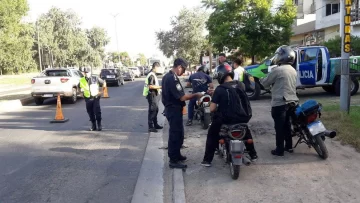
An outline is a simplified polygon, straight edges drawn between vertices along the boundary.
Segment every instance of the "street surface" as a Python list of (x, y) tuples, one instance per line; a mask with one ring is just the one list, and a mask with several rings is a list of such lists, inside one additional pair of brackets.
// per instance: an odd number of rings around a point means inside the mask
[(85, 103), (82, 98), (75, 104), (62, 104), (64, 116), (70, 119), (67, 123), (59, 124), (51, 124), (50, 121), (55, 117), (56, 99), (52, 99), (41, 106), (29, 105), (20, 110), (14, 112), (0, 113), (0, 203), (28, 202), (37, 203), (46, 202), (69, 203), (115, 202), (125, 203), (130, 202), (137, 179), (148, 140), (147, 123), (147, 101), (142, 95), (144, 79), (138, 79), (133, 82), (126, 82), (124, 86), (108, 88), (110, 98), (101, 100), (103, 123), (103, 131), (89, 132), (90, 123), (85, 107)]
[[(198, 123), (190, 127), (185, 127), (185, 144), (189, 147), (181, 151), (188, 157), (188, 168), (184, 173), (185, 191), (187, 203), (228, 202), (251, 203), (265, 202), (284, 203), (292, 202), (347, 203), (360, 203), (360, 182), (359, 178), (360, 164), (360, 155), (352, 147), (342, 146), (339, 142), (326, 139), (325, 143), (329, 152), (329, 158), (325, 161), (318, 157), (314, 149), (310, 149), (304, 144), (300, 144), (295, 150), (294, 154), (285, 153), (285, 157), (274, 157), (269, 153), (275, 146), (275, 134), (270, 109), (270, 95), (264, 95), (257, 101), (252, 101), (253, 116), (249, 124), (255, 143), (259, 158), (256, 163), (249, 166), (242, 166), (240, 170), (240, 176), (238, 180), (231, 180), (229, 166), (215, 154), (212, 168), (207, 168), (200, 165), (204, 155), (207, 131), (201, 129)], [(307, 99), (316, 99), (323, 102), (337, 101), (339, 97), (331, 96), (320, 88), (305, 90), (299, 90), (299, 96), (302, 102)], [(359, 94), (351, 98), (355, 104), (359, 104)], [(184, 115), (184, 123), (188, 118)]]

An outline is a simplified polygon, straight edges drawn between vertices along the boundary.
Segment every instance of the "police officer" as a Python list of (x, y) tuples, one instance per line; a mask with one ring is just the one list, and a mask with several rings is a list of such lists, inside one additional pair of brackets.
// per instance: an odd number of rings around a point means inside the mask
[[(275, 52), (274, 63), (279, 66), (273, 68), (266, 78), (262, 79), (261, 82), (264, 87), (267, 88), (271, 86), (272, 99), (271, 104), (272, 108), (271, 113), (274, 120), (275, 125), (276, 137), (276, 148), (270, 152), (276, 156), (284, 156), (284, 150), (291, 153), (293, 152), (292, 145), (291, 126), (290, 119), (291, 113), (289, 103), (297, 103), (299, 99), (296, 94), (296, 90), (297, 72), (292, 66), (295, 60), (295, 52), (289, 46), (283, 45), (278, 48)], [(283, 145), (285, 140), (285, 146)]]
[(196, 97), (200, 97), (204, 94), (200, 93), (192, 94), (185, 94), (182, 86), (178, 77), (182, 75), (185, 71), (188, 65), (188, 64), (185, 60), (181, 58), (177, 58), (174, 62), (173, 68), (163, 77), (162, 82), (162, 102), (165, 108), (165, 115), (169, 123), (170, 128), (169, 128), (168, 151), (168, 155), (170, 160), (169, 167), (172, 168), (185, 168), (188, 166), (181, 162), (186, 160), (185, 156), (181, 155), (180, 150), (184, 140), (184, 134), (183, 117), (182, 110), (185, 105), (185, 101)]
[(89, 68), (83, 68), (83, 71), (84, 77), (81, 78), (80, 81), (79, 85), (83, 92), (86, 104), (86, 109), (89, 116), (91, 123), (92, 121), (92, 126), (89, 131), (93, 131), (97, 130), (100, 131), (102, 130), (101, 117), (100, 100), (102, 92), (100, 88), (104, 85), (104, 81), (100, 78), (96, 76), (92, 76), (90, 72)]
[(155, 62), (152, 66), (151, 70), (148, 74), (145, 80), (145, 85), (143, 91), (143, 96), (145, 96), (148, 101), (149, 105), (148, 118), (148, 122), (149, 132), (159, 132), (156, 130), (164, 128), (158, 124), (157, 119), (157, 115), (159, 110), (158, 105), (159, 99), (159, 95), (161, 91), (161, 86), (159, 86), (158, 78), (157, 77), (155, 73), (157, 72), (157, 68), (161, 65), (157, 62)]

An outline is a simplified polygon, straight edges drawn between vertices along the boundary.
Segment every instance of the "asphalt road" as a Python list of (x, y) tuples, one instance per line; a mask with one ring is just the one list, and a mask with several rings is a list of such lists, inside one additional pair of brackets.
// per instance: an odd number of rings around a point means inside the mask
[(63, 115), (70, 119), (67, 123), (59, 124), (51, 124), (50, 121), (55, 117), (56, 99), (49, 100), (42, 106), (29, 105), (18, 111), (9, 113), (0, 113), (0, 202), (8, 203), (17, 202), (32, 202), (36, 203), (47, 202), (72, 203), (113, 202), (122, 203), (130, 202), (132, 197), (148, 140), (147, 125), (147, 101), (142, 95), (143, 79), (132, 82), (126, 82), (124, 86), (116, 87), (109, 87), (109, 98), (101, 100), (103, 120), (103, 132), (91, 132), (87, 131), (90, 125), (89, 119), (85, 109), (85, 103), (83, 99), (79, 100), (76, 104), (63, 104)]

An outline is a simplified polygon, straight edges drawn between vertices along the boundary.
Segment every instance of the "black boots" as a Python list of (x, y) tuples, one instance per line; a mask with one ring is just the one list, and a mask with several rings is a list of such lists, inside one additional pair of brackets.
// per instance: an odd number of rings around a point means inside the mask
[(101, 121), (99, 121), (97, 122), (98, 126), (98, 131), (101, 131), (102, 130), (102, 126)]
[(101, 131), (102, 130), (102, 126), (101, 121), (97, 121), (97, 125), (96, 126), (96, 122), (92, 122), (92, 128), (91, 126), (90, 131), (97, 131), (95, 130)]
[(156, 123), (153, 127), (152, 123), (151, 126), (149, 123), (149, 132), (158, 132), (158, 130), (163, 129), (163, 127), (157, 124)]
[(96, 122), (92, 122), (92, 128), (91, 126), (90, 131), (94, 131), (97, 130)]

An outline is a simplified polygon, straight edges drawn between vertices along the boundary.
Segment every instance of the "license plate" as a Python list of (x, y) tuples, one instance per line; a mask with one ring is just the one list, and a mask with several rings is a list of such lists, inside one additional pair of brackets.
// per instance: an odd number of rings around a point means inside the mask
[(53, 94), (44, 94), (43, 97), (53, 97)]
[(210, 113), (210, 108), (205, 108), (205, 113)]
[(105, 77), (110, 78), (115, 78), (115, 76), (113, 75), (108, 75)]
[(317, 121), (312, 123), (307, 126), (311, 134), (311, 135), (315, 136), (326, 131), (326, 129), (322, 122), (321, 121)]

